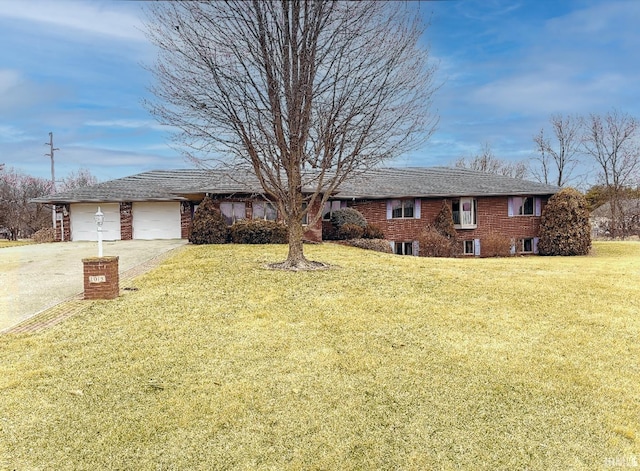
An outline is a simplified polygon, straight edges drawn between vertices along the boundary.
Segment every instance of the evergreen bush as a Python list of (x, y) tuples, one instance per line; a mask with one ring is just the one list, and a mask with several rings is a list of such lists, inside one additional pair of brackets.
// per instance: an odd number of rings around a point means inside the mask
[(194, 244), (220, 244), (227, 243), (229, 239), (229, 229), (225, 220), (211, 198), (207, 196), (203, 200), (199, 205), (195, 213), (191, 230), (189, 241)]
[(246, 220), (238, 221), (232, 225), (230, 230), (232, 242), (239, 244), (284, 244), (288, 242), (288, 228), (283, 224), (279, 222), (260, 219)]
[(343, 208), (332, 212), (331, 217), (331, 222), (334, 227), (338, 230), (345, 224), (351, 224), (359, 226), (363, 228), (367, 226), (367, 222), (363, 215), (360, 212), (353, 208)]
[(434, 222), (433, 227), (436, 231), (450, 240), (454, 243), (457, 239), (457, 233), (454, 224), (453, 219), (453, 215), (450, 206), (446, 200), (444, 200), (441, 208)]
[(364, 227), (356, 224), (348, 223), (338, 228), (337, 233), (338, 240), (346, 240), (357, 239), (362, 238), (364, 231)]
[(591, 230), (587, 200), (580, 192), (572, 188), (565, 188), (550, 198), (546, 205), (542, 214), (540, 228), (540, 236), (538, 244), (538, 250), (541, 255), (561, 255), (565, 256), (576, 255), (587, 255), (591, 247)]

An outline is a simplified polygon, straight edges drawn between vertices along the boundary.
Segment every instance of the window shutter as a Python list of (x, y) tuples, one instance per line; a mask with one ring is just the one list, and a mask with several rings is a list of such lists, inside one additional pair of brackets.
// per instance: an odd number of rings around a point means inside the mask
[(474, 255), (476, 256), (480, 256), (480, 239), (474, 239)]
[(395, 242), (393, 241), (389, 241), (389, 243), (391, 247), (391, 252), (395, 254)]
[(414, 218), (416, 219), (420, 219), (421, 217), (421, 199), (417, 198), (415, 199), (414, 208)]
[(513, 217), (514, 216), (513, 199), (514, 198), (510, 197), (508, 199), (508, 215), (509, 217)]
[[(387, 200), (387, 205), (386, 218), (388, 219), (392, 219), (392, 200)], [(392, 244), (392, 248), (393, 250), (393, 246)]]
[(341, 201), (340, 204), (340, 208), (346, 208), (347, 206), (347, 201)]
[(418, 256), (419, 254), (419, 242), (417, 241), (413, 241), (412, 244), (412, 252), (414, 256)]
[(510, 253), (511, 255), (515, 255), (516, 253), (516, 241), (515, 239), (511, 239)]
[(534, 201), (535, 203), (535, 216), (541, 216), (541, 198), (537, 197), (536, 197)]
[(538, 246), (539, 238), (537, 237), (536, 236), (533, 240), (533, 253), (536, 254), (538, 253)]

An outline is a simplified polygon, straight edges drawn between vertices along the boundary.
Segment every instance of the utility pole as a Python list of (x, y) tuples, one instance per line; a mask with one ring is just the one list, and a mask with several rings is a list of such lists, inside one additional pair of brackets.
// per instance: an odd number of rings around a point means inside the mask
[[(50, 147), (50, 153), (43, 154), (51, 159), (51, 174), (52, 188), (52, 192), (55, 193), (55, 181), (54, 158), (54, 152), (61, 149), (57, 148), (54, 148), (53, 141), (53, 133), (49, 131), (49, 142), (44, 144)], [(53, 228), (56, 229), (56, 217), (55, 204), (52, 207), (52, 216)]]

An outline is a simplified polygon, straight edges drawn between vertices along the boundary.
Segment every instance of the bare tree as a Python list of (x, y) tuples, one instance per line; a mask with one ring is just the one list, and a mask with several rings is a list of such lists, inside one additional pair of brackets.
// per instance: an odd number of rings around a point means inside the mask
[(419, 45), (423, 29), (411, 4), (374, 1), (346, 2), (320, 1), (230, 0), (223, 2), (169, 2), (149, 5), (147, 28), (148, 37), (159, 48), (159, 57), (153, 69), (157, 82), (153, 89), (157, 101), (146, 104), (161, 123), (177, 127), (176, 141), (187, 156), (201, 166), (223, 163), (251, 169), (257, 177), (267, 197), (275, 202), (289, 229), (289, 254), (283, 268), (311, 268), (314, 264), (306, 260), (303, 253), (303, 217), (308, 214), (311, 225), (321, 218), (321, 206), (346, 177), (376, 165), (420, 144), (431, 135), (437, 120), (430, 112), (434, 70), (428, 61), (428, 52)]
[(615, 110), (603, 116), (591, 114), (588, 119), (583, 143), (585, 152), (592, 157), (600, 167), (600, 175), (610, 203), (611, 213), (611, 223), (610, 230), (612, 238), (626, 236), (625, 225), (625, 216), (622, 202), (627, 187), (637, 184), (640, 167), (640, 123), (632, 116)]
[[(541, 182), (547, 184), (554, 184), (561, 187), (565, 186), (571, 179), (571, 175), (579, 161), (578, 157), (581, 150), (581, 138), (583, 119), (578, 116), (565, 116), (559, 115), (551, 115), (550, 121), (554, 139), (553, 144), (550, 138), (544, 136), (544, 128), (533, 138), (538, 155), (535, 159), (540, 166), (531, 168), (531, 173)], [(555, 172), (556, 178), (552, 178)]]
[(77, 171), (73, 171), (61, 180), (60, 184), (57, 189), (58, 191), (63, 192), (72, 190), (76, 188), (80, 188), (94, 185), (98, 183), (98, 179), (86, 168), (81, 168)]
[(480, 153), (471, 158), (461, 157), (455, 161), (454, 166), (458, 168), (465, 168), (482, 172), (507, 176), (514, 178), (521, 179), (525, 178), (527, 171), (527, 165), (523, 162), (511, 162), (497, 158), (494, 154), (489, 143), (486, 142), (482, 144)]
[(51, 208), (35, 203), (30, 203), (31, 199), (49, 194), (52, 189), (52, 183), (49, 179), (38, 178), (22, 174), (10, 168), (0, 173), (0, 225), (8, 229), (10, 238), (15, 240), (20, 236), (28, 236), (43, 228), (51, 225)]

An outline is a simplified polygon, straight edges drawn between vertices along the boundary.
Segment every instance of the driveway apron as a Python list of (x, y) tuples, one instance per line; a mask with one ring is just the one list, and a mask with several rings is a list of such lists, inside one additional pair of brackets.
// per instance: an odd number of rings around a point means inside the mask
[[(40, 312), (82, 292), (84, 288), (82, 259), (97, 256), (97, 242), (66, 242), (64, 243), (36, 244), (4, 248), (0, 249), (0, 332), (9, 328)], [(161, 254), (185, 244), (185, 240), (144, 240), (104, 242), (103, 256), (119, 256), (119, 273), (123, 272), (139, 265)]]

